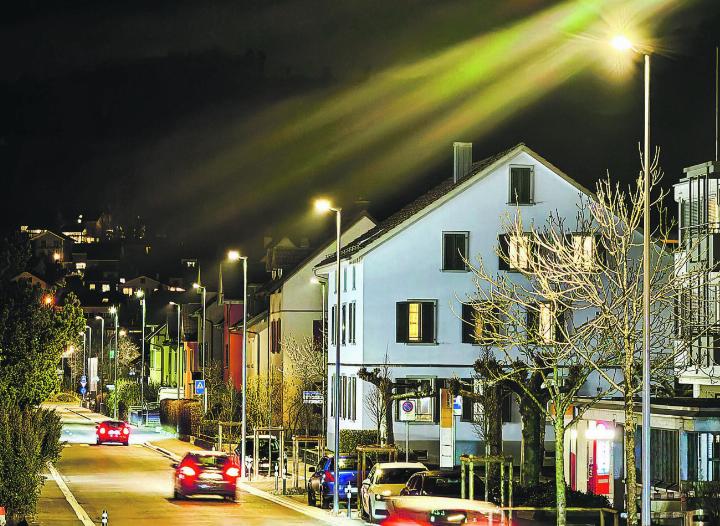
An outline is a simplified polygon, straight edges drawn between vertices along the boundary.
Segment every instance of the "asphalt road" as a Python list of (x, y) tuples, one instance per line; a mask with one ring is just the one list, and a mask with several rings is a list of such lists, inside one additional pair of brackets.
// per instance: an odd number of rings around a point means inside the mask
[(316, 525), (317, 520), (256, 496), (240, 491), (238, 503), (228, 503), (214, 497), (177, 501), (172, 498), (172, 461), (141, 444), (147, 437), (157, 435), (132, 433), (130, 446), (112, 445), (95, 446), (95, 423), (65, 409), (63, 413), (64, 428), (63, 439), (69, 442), (56, 466), (73, 495), (95, 523), (99, 524), (102, 511), (108, 510), (110, 525), (237, 525)]

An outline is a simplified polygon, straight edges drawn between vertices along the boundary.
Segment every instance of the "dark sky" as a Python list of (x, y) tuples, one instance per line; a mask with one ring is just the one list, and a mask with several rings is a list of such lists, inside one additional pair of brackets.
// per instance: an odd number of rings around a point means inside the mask
[[(680, 178), (682, 168), (714, 157), (714, 57), (720, 18), (720, 3), (714, 0), (597, 1), (553, 2), (538, 0), (298, 0), (290, 1), (168, 0), (164, 1), (30, 0), (5, 8), (0, 24), (0, 165), (3, 180), (2, 221), (4, 225), (38, 224), (109, 209), (118, 217), (142, 216), (152, 229), (168, 233), (199, 249), (247, 241), (268, 229), (314, 234), (329, 221), (315, 218), (308, 212), (312, 197), (325, 192), (347, 210), (358, 197), (370, 200), (370, 211), (381, 218), (451, 173), (451, 140), (472, 140), (476, 160), (522, 141), (588, 187), (608, 171), (619, 180), (630, 181), (639, 168), (638, 143), (642, 136), (642, 69), (637, 61), (622, 81), (596, 66), (597, 57), (589, 53), (576, 59), (572, 70), (530, 74), (574, 43), (604, 37), (571, 20), (555, 38), (536, 45), (518, 64), (485, 72), (481, 62), (465, 77), (463, 64), (472, 64), (474, 42), (485, 63), (517, 53), (554, 29), (542, 16), (576, 3), (578, 12), (595, 3), (595, 19), (613, 24), (601, 9), (616, 7), (632, 22), (648, 22), (625, 5), (664, 5), (652, 22), (652, 142), (661, 146), (666, 186)], [(443, 60), (457, 65), (457, 80), (433, 86), (427, 68)], [(473, 91), (487, 97), (477, 103), (477, 123), (463, 105), (473, 98)], [(505, 78), (517, 97), (485, 88)], [(520, 27), (510, 44), (501, 34), (512, 27)], [(463, 117), (437, 124), (456, 111)]]

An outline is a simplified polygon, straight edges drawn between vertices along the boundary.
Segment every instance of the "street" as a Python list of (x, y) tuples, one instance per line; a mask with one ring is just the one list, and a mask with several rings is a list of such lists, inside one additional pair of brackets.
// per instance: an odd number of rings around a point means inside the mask
[[(95, 446), (94, 441), (95, 422), (65, 407), (59, 409), (63, 417), (63, 439), (69, 441), (56, 467), (77, 501), (94, 523), (99, 524), (102, 511), (107, 509), (110, 525), (185, 525), (217, 525), (240, 524), (264, 525), (291, 524), (318, 524), (317, 520), (256, 496), (240, 491), (237, 503), (227, 503), (215, 497), (177, 501), (172, 498), (172, 461), (140, 443), (152, 433), (134, 434), (130, 447), (111, 445)], [(54, 516), (51, 524), (82, 524), (68, 515), (68, 522), (55, 522)], [(39, 511), (42, 517), (44, 500), (40, 500)]]

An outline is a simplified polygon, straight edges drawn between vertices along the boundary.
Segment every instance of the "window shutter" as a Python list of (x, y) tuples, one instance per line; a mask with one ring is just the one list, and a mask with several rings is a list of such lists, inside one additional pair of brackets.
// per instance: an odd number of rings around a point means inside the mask
[[(461, 421), (472, 422), (474, 416), (473, 414), (474, 402), (467, 398), (463, 397), (462, 408)], [(473, 383), (473, 379), (464, 379), (463, 382), (472, 385)]]
[(567, 341), (566, 334), (567, 328), (566, 321), (566, 317), (567, 311), (564, 309), (560, 309), (555, 315), (555, 336), (554, 334), (555, 340), (559, 343), (564, 343)]
[(500, 254), (499, 259), (499, 270), (510, 270), (509, 261), (508, 262), (509, 252), (509, 241), (508, 234), (500, 234), (498, 238)]
[(396, 302), (396, 343), (408, 343), (408, 332), (409, 310), (408, 302)]
[(438, 425), (440, 421), (440, 390), (445, 387), (445, 380), (441, 379), (435, 379), (434, 385), (435, 387), (435, 391), (433, 397), (433, 422)]
[(276, 323), (276, 352), (279, 353), (281, 352), (282, 338), (281, 323), (281, 319), (278, 319)]
[(502, 416), (501, 420), (504, 423), (512, 422), (512, 412), (513, 394), (509, 392), (503, 392), (501, 415)]
[(443, 268), (445, 270), (454, 270), (454, 256), (456, 249), (455, 236), (451, 234), (444, 234), (443, 245), (444, 245)]
[(599, 265), (607, 265), (607, 252), (605, 247), (602, 242), (602, 236), (596, 233), (594, 241), (595, 243), (596, 260)]
[(462, 310), (461, 331), (462, 343), (475, 343), (474, 336), (474, 324), (475, 310), (471, 304), (462, 304)]
[(527, 339), (531, 341), (537, 339), (538, 329), (538, 317), (539, 313), (537, 308), (533, 306), (534, 307), (529, 307), (526, 311), (526, 327), (527, 333), (526, 335)]
[(435, 336), (435, 321), (436, 317), (435, 310), (436, 306), (435, 302), (423, 302), (421, 305), (421, 341), (424, 343), (433, 343), (436, 341)]

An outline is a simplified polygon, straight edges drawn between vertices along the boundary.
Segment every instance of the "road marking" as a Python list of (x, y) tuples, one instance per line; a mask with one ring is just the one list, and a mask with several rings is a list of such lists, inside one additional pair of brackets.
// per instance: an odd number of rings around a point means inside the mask
[(50, 461), (47, 466), (50, 473), (78, 518), (83, 524), (83, 526), (95, 526), (95, 524), (86, 512), (78, 502), (57, 470)]

